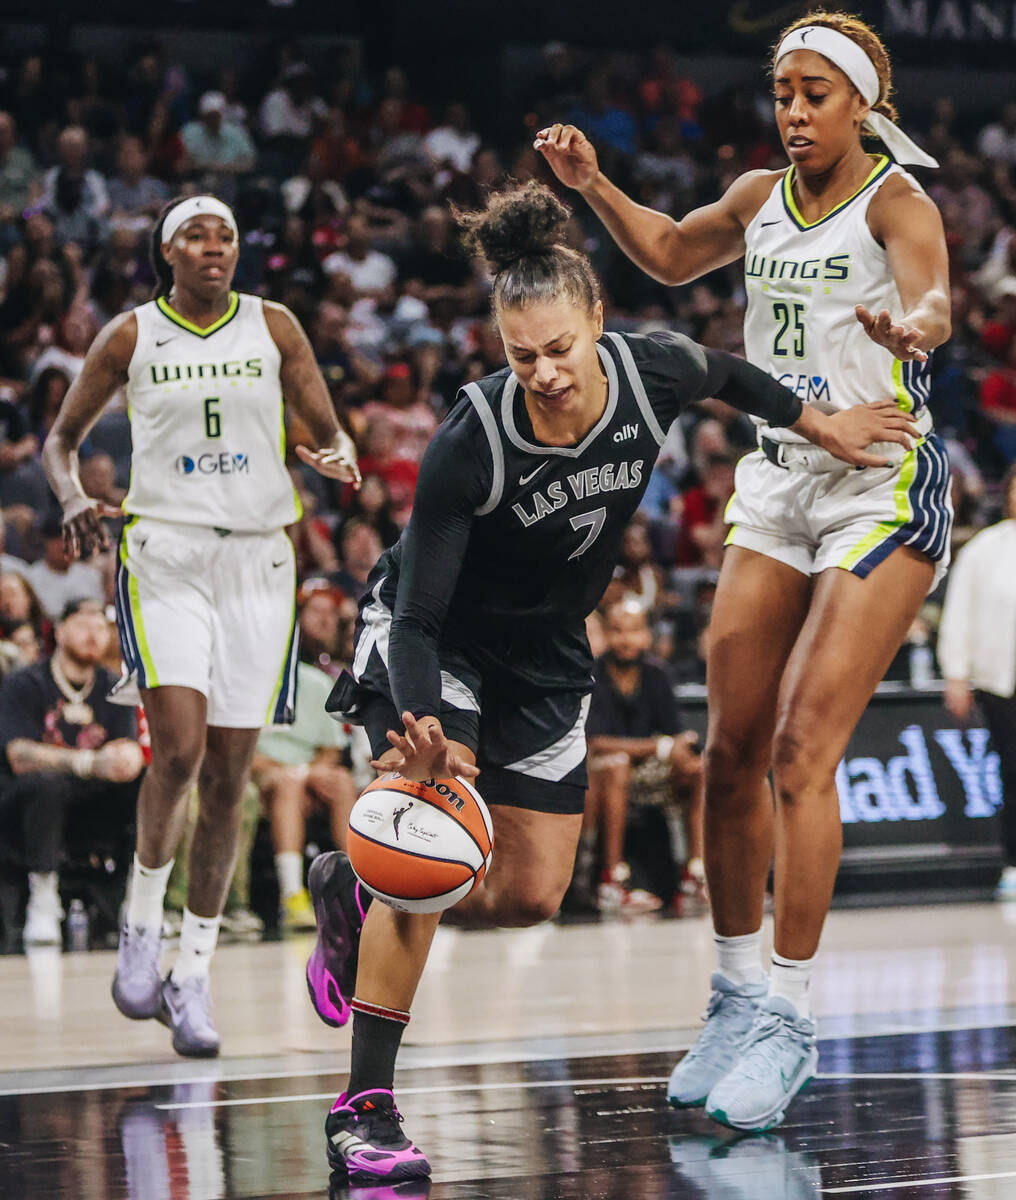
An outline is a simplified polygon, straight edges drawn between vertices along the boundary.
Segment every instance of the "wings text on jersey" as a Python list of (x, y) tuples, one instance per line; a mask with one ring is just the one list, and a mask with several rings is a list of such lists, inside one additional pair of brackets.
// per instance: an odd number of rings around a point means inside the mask
[(192, 380), (226, 378), (261, 378), (263, 373), (262, 358), (255, 357), (244, 360), (231, 360), (221, 363), (150, 363), (150, 375), (153, 384), (177, 383), (183, 380)]
[(610, 463), (568, 475), (566, 481), (572, 497), (565, 488), (565, 481), (553, 480), (541, 491), (535, 491), (532, 496), (532, 512), (528, 511), (521, 502), (512, 506), (514, 512), (521, 522), (527, 528), (551, 513), (563, 508), (573, 500), (581, 501), (592, 496), (614, 491), (641, 487), (645, 461), (640, 459), (632, 462)]
[(831, 255), (823, 259), (819, 258), (798, 260), (770, 257), (752, 251), (745, 258), (745, 274), (747, 279), (792, 280), (829, 283), (844, 282), (849, 279), (852, 255), (848, 252)]

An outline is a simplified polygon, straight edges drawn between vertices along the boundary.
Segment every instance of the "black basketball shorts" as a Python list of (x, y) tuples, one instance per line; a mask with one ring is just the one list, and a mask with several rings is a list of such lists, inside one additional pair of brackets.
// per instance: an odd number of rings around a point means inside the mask
[[(590, 699), (588, 689), (545, 691), (507, 672), (479, 668), (466, 650), (442, 648), (440, 652), (442, 691), (439, 716), (445, 736), (472, 749), (481, 773), (475, 784), (485, 801), (534, 811), (572, 815), (582, 813), (587, 782), (585, 728)], [(360, 628), (354, 665), (355, 675), (347, 671), (339, 678), (327, 703), (327, 711), (365, 728), (375, 759), (391, 748), (386, 735), (390, 728), (402, 733), (403, 724), (392, 697), (387, 666), (377, 639), (368, 645), (371, 629)]]

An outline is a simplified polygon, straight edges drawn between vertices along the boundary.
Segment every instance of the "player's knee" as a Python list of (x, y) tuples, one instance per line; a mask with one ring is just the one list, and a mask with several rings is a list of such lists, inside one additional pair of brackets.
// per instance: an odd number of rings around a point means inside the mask
[(498, 924), (518, 928), (531, 927), (545, 922), (553, 918), (559, 910), (565, 889), (545, 885), (526, 892), (506, 897), (498, 914)]
[(155, 757), (149, 770), (157, 777), (164, 787), (179, 792), (190, 792), (197, 781), (201, 765), (200, 752), (184, 743), (180, 743), (160, 747), (160, 753)]
[(705, 775), (707, 782), (707, 803), (714, 807), (728, 799), (736, 799), (740, 804), (740, 797), (747, 785), (764, 776), (768, 766), (769, 748), (734, 736), (723, 729), (710, 732), (704, 756)]
[(813, 739), (805, 733), (809, 723), (798, 719), (781, 723), (774, 738), (772, 760), (774, 789), (777, 801), (782, 804), (795, 803), (808, 794), (815, 784), (820, 768), (814, 749)]

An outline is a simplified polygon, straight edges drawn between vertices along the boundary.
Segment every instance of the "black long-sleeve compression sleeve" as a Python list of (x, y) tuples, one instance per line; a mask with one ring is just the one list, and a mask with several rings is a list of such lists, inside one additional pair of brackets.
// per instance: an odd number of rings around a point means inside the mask
[(421, 465), (412, 515), (402, 539), (398, 586), (389, 641), (389, 681), (398, 712), (411, 711), (415, 717), (440, 715), (441, 673), (438, 650), (442, 628), (463, 564), (475, 511), (489, 496), (491, 467), (480, 460), (477, 443), (486, 439), (468, 405), (448, 418), (428, 447)]
[(801, 416), (802, 400), (769, 375), (746, 361), (724, 351), (704, 348), (707, 368), (701, 397), (715, 397), (743, 412), (763, 418), (770, 426), (779, 427), (793, 425)]

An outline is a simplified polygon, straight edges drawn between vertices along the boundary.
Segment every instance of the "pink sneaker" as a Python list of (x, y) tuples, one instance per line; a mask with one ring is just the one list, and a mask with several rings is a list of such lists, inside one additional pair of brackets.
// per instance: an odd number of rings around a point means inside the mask
[(344, 1092), (337, 1098), (326, 1120), (327, 1154), (330, 1168), (334, 1171), (347, 1173), (350, 1182), (377, 1180), (387, 1182), (423, 1178), (430, 1175), (430, 1164), (423, 1154), (403, 1133), (401, 1128), (402, 1116), (396, 1108), (392, 1091), (377, 1089), (363, 1092), (349, 1099)]

